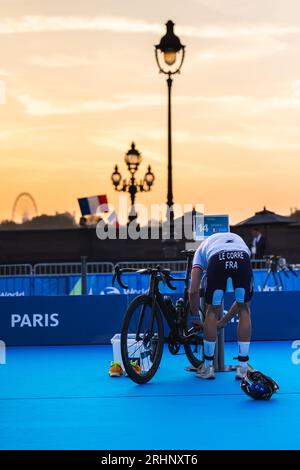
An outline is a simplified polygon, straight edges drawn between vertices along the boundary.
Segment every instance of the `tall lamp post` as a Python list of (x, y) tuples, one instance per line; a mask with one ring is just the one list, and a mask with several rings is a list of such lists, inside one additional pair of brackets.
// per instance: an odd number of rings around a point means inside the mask
[(112, 182), (116, 191), (121, 192), (127, 192), (130, 194), (131, 202), (131, 206), (129, 214), (129, 222), (133, 221), (137, 218), (137, 214), (134, 206), (136, 194), (138, 192), (149, 192), (151, 189), (154, 182), (155, 177), (151, 170), (150, 164), (147, 171), (144, 176), (144, 179), (138, 183), (136, 180), (135, 175), (142, 160), (142, 156), (140, 152), (136, 149), (134, 141), (131, 145), (131, 147), (125, 155), (125, 162), (131, 175), (129, 180), (123, 179), (123, 181), (117, 165), (115, 165), (114, 171), (111, 176)]
[(168, 179), (167, 202), (168, 208), (169, 208), (167, 217), (171, 227), (171, 239), (173, 235), (173, 223), (174, 219), (173, 204), (174, 204), (173, 197), (172, 172), (172, 150), (171, 105), (171, 93), (173, 80), (171, 76), (180, 73), (185, 55), (185, 46), (181, 44), (179, 37), (174, 34), (174, 24), (170, 19), (166, 24), (166, 34), (161, 39), (159, 44), (155, 46), (155, 55), (157, 64), (160, 72), (168, 76), (167, 80), (168, 94), (168, 173)]

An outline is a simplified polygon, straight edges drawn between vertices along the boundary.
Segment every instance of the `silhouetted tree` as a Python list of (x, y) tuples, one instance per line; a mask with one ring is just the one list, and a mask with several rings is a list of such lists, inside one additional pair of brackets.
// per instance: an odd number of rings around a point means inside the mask
[(57, 213), (54, 215), (50, 215), (44, 214), (35, 217), (28, 221), (18, 224), (12, 221), (5, 220), (0, 223), (0, 229), (9, 230), (18, 230), (35, 229), (64, 228), (73, 228), (78, 227), (78, 225), (73, 217), (70, 213), (67, 212), (63, 213)]

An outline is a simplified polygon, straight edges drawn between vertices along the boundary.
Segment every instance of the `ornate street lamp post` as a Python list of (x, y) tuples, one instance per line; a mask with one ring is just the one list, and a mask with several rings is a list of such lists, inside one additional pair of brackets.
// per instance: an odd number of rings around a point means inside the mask
[(135, 146), (135, 143), (131, 143), (131, 147), (125, 155), (125, 162), (131, 175), (129, 181), (124, 178), (122, 182), (122, 177), (118, 169), (118, 165), (115, 165), (114, 171), (111, 176), (112, 182), (116, 191), (121, 192), (129, 192), (131, 199), (131, 206), (129, 214), (129, 223), (137, 218), (137, 214), (134, 206), (136, 194), (138, 192), (149, 192), (154, 182), (155, 177), (151, 170), (151, 165), (148, 166), (148, 170), (145, 174), (143, 179), (138, 183), (135, 178), (135, 175), (142, 160), (142, 156)]
[[(155, 55), (157, 64), (159, 68), (159, 72), (168, 76), (167, 80), (168, 94), (168, 173), (167, 171), (168, 177), (167, 203), (169, 209), (168, 214), (168, 221), (173, 228), (174, 213), (172, 208), (173, 204), (172, 168), (172, 139), (171, 116), (171, 92), (173, 80), (172, 76), (181, 72), (180, 71), (185, 57), (185, 46), (181, 44), (180, 39), (174, 33), (174, 24), (170, 19), (166, 24), (167, 32), (161, 39), (159, 44), (155, 46)], [(173, 232), (171, 228), (171, 237)]]

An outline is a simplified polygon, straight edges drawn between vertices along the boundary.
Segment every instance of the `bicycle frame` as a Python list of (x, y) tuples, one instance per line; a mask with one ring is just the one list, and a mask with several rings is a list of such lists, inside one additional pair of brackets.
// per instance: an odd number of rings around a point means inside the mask
[[(178, 330), (178, 325), (174, 317), (168, 310), (164, 302), (163, 295), (159, 290), (159, 282), (162, 280), (156, 276), (151, 275), (150, 283), (148, 293), (149, 296), (152, 300), (151, 312), (150, 331), (150, 336), (153, 332), (153, 328), (155, 317), (155, 305), (157, 304), (170, 329), (176, 339), (181, 335)], [(187, 260), (187, 265), (186, 274), (184, 278), (173, 278), (173, 280), (178, 281), (184, 282), (184, 294), (183, 298), (184, 304), (184, 309), (188, 308), (188, 294), (189, 282), (192, 264), (192, 258), (190, 255)], [(144, 310), (141, 313), (138, 324), (137, 333), (137, 338), (139, 338), (140, 327), (141, 327), (143, 318)]]
[[(150, 275), (150, 280), (148, 292), (147, 294), (149, 299), (151, 299), (151, 312), (150, 323), (147, 335), (142, 338), (140, 334), (144, 317), (146, 305), (143, 305), (138, 321), (136, 335), (136, 341), (140, 340), (147, 341), (148, 337), (153, 337), (153, 332), (155, 317), (155, 312), (156, 306), (158, 306), (161, 314), (165, 319), (174, 338), (180, 342), (184, 339), (186, 340), (188, 337), (184, 338), (177, 322), (177, 319), (174, 315), (174, 306), (172, 306), (172, 313), (164, 301), (164, 296), (159, 289), (159, 282), (164, 281), (172, 290), (172, 286), (168, 283), (168, 279), (166, 273), (157, 270), (150, 273), (146, 271), (140, 274)], [(184, 282), (183, 306), (185, 314), (187, 311), (189, 302), (188, 295), (188, 290), (194, 252), (187, 252), (187, 265), (185, 277), (179, 278), (172, 277), (171, 280), (176, 281)], [(122, 283), (120, 279), (120, 273), (119, 271), (115, 273), (119, 283), (123, 288), (127, 288)], [(129, 272), (134, 271), (130, 269)]]

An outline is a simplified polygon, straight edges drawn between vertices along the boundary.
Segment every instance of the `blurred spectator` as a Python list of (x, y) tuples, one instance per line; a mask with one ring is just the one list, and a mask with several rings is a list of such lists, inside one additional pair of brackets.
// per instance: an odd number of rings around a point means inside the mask
[(254, 259), (262, 259), (265, 253), (266, 247), (266, 240), (265, 238), (257, 227), (253, 227), (251, 230), (253, 238), (252, 240), (251, 251), (253, 260)]

